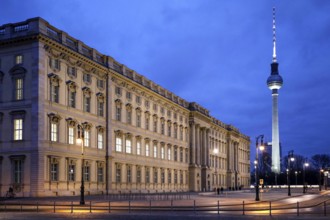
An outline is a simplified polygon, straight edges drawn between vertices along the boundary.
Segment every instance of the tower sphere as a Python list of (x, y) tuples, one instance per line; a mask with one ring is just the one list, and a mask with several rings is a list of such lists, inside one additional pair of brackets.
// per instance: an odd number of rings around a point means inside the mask
[(268, 88), (272, 90), (275, 89), (280, 89), (283, 84), (283, 80), (281, 76), (277, 74), (275, 75), (270, 75), (267, 80), (267, 84)]

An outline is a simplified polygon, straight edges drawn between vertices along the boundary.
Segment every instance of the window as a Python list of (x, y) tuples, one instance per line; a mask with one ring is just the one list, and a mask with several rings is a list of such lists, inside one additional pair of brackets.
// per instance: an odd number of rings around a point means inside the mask
[(120, 100), (116, 100), (115, 103), (115, 115), (116, 113), (115, 117), (117, 121), (121, 121), (121, 112), (122, 108), (121, 106), (122, 104)]
[(136, 145), (137, 155), (141, 155), (141, 144), (140, 140), (137, 140)]
[(140, 96), (136, 96), (136, 102), (137, 104), (141, 104), (141, 97)]
[(157, 168), (153, 168), (154, 172), (154, 176), (152, 177), (154, 177), (153, 181), (156, 185), (158, 182), (158, 172)]
[(161, 148), (161, 159), (165, 159), (165, 149), (163, 145)]
[(167, 112), (167, 116), (170, 117), (171, 117), (171, 111), (169, 109)]
[(83, 76), (83, 81), (87, 84), (91, 84), (92, 82), (92, 78), (91, 74), (88, 73), (84, 73)]
[(103, 166), (99, 166), (97, 169), (97, 181), (99, 182), (103, 182), (104, 180), (104, 173), (103, 175), (104, 171), (102, 170), (104, 170)]
[(153, 104), (153, 109), (156, 113), (157, 111), (157, 104)]
[(22, 183), (23, 171), (23, 165), (22, 167), (23, 161), (21, 160), (13, 160), (13, 167), (14, 165), (13, 169), (14, 175), (13, 174), (14, 178), (14, 183), (16, 184), (20, 184)]
[(76, 78), (77, 76), (77, 69), (74, 67), (72, 67), (68, 66), (67, 71), (68, 76), (71, 78)]
[(183, 184), (183, 171), (180, 171), (180, 183)]
[(59, 103), (59, 85), (56, 85), (52, 84), (51, 87), (51, 101), (58, 103)]
[(132, 152), (131, 140), (130, 137), (127, 137), (126, 140), (126, 153), (127, 153), (131, 154)]
[(19, 140), (23, 140), (23, 119), (14, 119), (14, 139), (15, 141)]
[(97, 133), (97, 145), (98, 149), (103, 149), (103, 130), (102, 132), (100, 128)]
[(171, 137), (171, 123), (172, 122), (168, 121), (168, 136)]
[(148, 100), (145, 100), (145, 107), (148, 108), (149, 108), (150, 105)]
[(150, 168), (147, 167), (146, 170), (145, 179), (145, 181), (148, 185), (150, 182)]
[(90, 112), (90, 110), (91, 98), (88, 96), (84, 95), (83, 103), (84, 101), (83, 105), (84, 103), (84, 111), (86, 112)]
[(148, 112), (145, 114), (145, 129), (148, 130), (149, 130), (149, 129), (150, 119), (149, 121), (150, 117), (150, 116)]
[(122, 152), (122, 138), (120, 137), (116, 137), (116, 151), (118, 152)]
[(50, 181), (58, 181), (58, 163), (57, 159), (53, 158), (51, 158), (50, 171)]
[(161, 134), (164, 135), (165, 131), (165, 124), (164, 119), (161, 119)]
[(69, 164), (68, 167), (68, 181), (75, 181), (75, 172), (76, 174), (75, 168), (75, 164)]
[(75, 108), (76, 106), (76, 92), (74, 91), (69, 91), (69, 107)]
[(178, 160), (177, 147), (175, 147), (174, 150), (174, 161), (177, 161)]
[(98, 93), (96, 94), (97, 98), (97, 115), (101, 117), (104, 117), (104, 104), (105, 98), (103, 94), (104, 93)]
[(90, 180), (90, 167), (88, 163), (89, 162), (85, 162), (83, 172), (84, 170), (84, 181), (89, 182)]
[(153, 119), (153, 131), (156, 132), (157, 132), (158, 121), (157, 116), (154, 116)]
[(141, 111), (142, 110), (138, 109), (136, 111), (136, 125), (137, 127), (141, 127)]
[(23, 95), (23, 82), (24, 82), (23, 78), (16, 78), (15, 81), (15, 100), (22, 100), (24, 96)]
[(183, 150), (184, 149), (180, 148), (180, 162), (183, 162)]
[(168, 169), (168, 184), (171, 184), (172, 182), (172, 174), (170, 169)]
[(51, 57), (49, 61), (51, 62), (49, 64), (52, 69), (59, 71), (61, 66), (60, 65), (60, 60), (58, 59), (52, 58)]
[(75, 140), (75, 128), (70, 126), (68, 129), (68, 143), (70, 144), (74, 144)]
[(15, 58), (15, 63), (16, 65), (21, 64), (23, 64), (23, 55), (16, 55)]
[(164, 184), (165, 182), (165, 173), (164, 169), (161, 169), (161, 183)]
[(126, 98), (129, 100), (131, 100), (132, 96), (131, 92), (128, 92), (127, 90), (126, 94)]
[(121, 165), (120, 164), (116, 164), (116, 183), (120, 183), (121, 181)]
[(104, 80), (98, 79), (97, 80), (97, 87), (102, 90), (103, 88), (104, 90)]
[(121, 88), (119, 87), (115, 87), (115, 94), (119, 96), (121, 95)]
[(174, 138), (177, 138), (177, 131), (178, 129), (177, 124), (174, 124)]
[(146, 143), (145, 154), (146, 156), (150, 156), (150, 154), (149, 143)]
[(174, 173), (174, 184), (177, 184), (178, 182), (178, 177), (177, 170), (175, 170)]
[(157, 156), (158, 153), (157, 150), (158, 148), (156, 144), (154, 144), (154, 150), (153, 148), (154, 158), (157, 158), (158, 154)]
[(58, 141), (58, 123), (52, 121), (51, 124), (51, 141), (56, 142)]
[(171, 147), (168, 147), (168, 160), (171, 160)]
[(132, 122), (132, 107), (129, 103), (127, 106), (126, 104), (126, 122), (129, 124), (133, 123)]
[(137, 177), (136, 175), (137, 180), (136, 181), (137, 183), (141, 183), (141, 168), (139, 165), (137, 168)]
[(84, 134), (84, 147), (90, 147), (90, 130), (87, 130), (85, 127)]
[(183, 140), (183, 128), (184, 127), (180, 126), (180, 140)]
[(131, 183), (132, 181), (131, 177), (132, 175), (131, 176), (132, 172), (131, 174), (132, 169), (130, 165), (128, 165), (127, 168), (127, 183)]

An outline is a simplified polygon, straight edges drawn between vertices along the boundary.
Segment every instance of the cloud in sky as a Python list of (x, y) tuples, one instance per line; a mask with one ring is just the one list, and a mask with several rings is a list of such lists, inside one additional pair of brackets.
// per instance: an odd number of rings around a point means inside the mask
[(0, 24), (12, 23), (38, 16), (42, 17), (53, 25), (101, 52), (110, 56), (167, 89), (177, 94), (188, 101), (195, 101), (210, 110), (211, 114), (227, 124), (232, 124), (251, 137), (251, 159), (254, 154), (254, 140), (260, 134), (264, 134), (271, 141), (271, 92), (265, 84), (269, 75), (272, 52), (272, 7), (277, 6), (277, 50), (280, 72), (285, 82), (279, 93), (280, 138), (283, 148), (283, 155), (293, 148), (297, 154), (309, 155), (328, 152), (330, 148), (330, 115), (329, 87), (330, 77), (330, 2), (326, 0), (285, 1), (243, 0), (229, 1), (207, 0), (99, 0), (95, 1), (37, 0), (26, 1), (12, 0), (2, 0), (0, 10)]

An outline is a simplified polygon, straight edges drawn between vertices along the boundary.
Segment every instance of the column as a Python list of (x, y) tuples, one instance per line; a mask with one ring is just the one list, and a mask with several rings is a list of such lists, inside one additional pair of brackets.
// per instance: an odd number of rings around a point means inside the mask
[(190, 147), (190, 162), (191, 164), (195, 164), (196, 162), (196, 154), (195, 147), (196, 149), (195, 136), (195, 126), (194, 122), (190, 122), (190, 129), (191, 135), (190, 140), (191, 138)]

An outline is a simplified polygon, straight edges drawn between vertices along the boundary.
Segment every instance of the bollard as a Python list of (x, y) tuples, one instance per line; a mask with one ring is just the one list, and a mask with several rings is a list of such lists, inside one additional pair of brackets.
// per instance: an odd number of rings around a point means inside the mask
[(297, 202), (297, 216), (299, 216), (299, 202)]
[(272, 215), (271, 212), (272, 207), (271, 204), (271, 200), (269, 203), (269, 215), (271, 216)]
[(326, 200), (324, 203), (324, 216), (326, 216), (326, 207), (327, 209), (326, 204)]
[(245, 204), (243, 200), (243, 215), (245, 215)]
[(195, 200), (194, 201), (194, 208), (193, 206), (194, 210), (195, 215), (196, 213)]
[(219, 199), (217, 205), (218, 205), (217, 209), (218, 207), (218, 216), (220, 211), (219, 201)]
[(73, 213), (73, 201), (71, 201), (71, 213)]
[(92, 202), (90, 200), (90, 213), (92, 213)]
[(54, 200), (53, 211), (55, 214), (55, 208), (56, 202)]
[(39, 208), (38, 203), (37, 201), (37, 212), (39, 212)]

